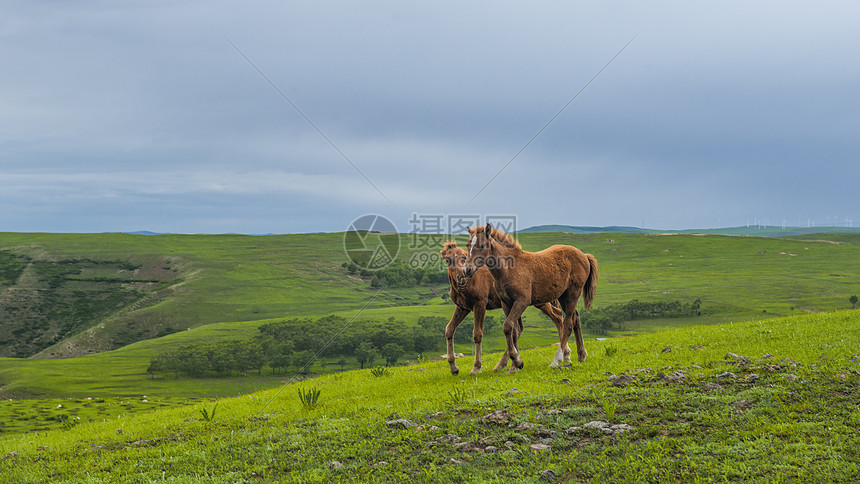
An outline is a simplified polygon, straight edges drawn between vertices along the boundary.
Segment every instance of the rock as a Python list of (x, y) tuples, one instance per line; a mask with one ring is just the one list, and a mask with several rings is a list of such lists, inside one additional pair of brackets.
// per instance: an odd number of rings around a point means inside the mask
[(393, 412), (393, 413), (389, 415), (386, 419), (387, 420), (396, 420), (401, 418), (397, 412)]
[(379, 467), (388, 465), (388, 462), (386, 461), (381, 461), (376, 463), (371, 467)]
[(543, 438), (538, 441), (538, 443), (543, 444), (549, 446), (551, 446), (553, 439), (549, 438)]
[(491, 437), (485, 437), (487, 438), (480, 439), (477, 443), (483, 446), (487, 446), (491, 444), (493, 440), (493, 438)]
[(539, 443), (535, 443), (530, 445), (530, 449), (534, 451), (542, 451), (549, 450), (550, 446), (546, 444)]
[(703, 350), (707, 349), (706, 347), (698, 345), (694, 345), (689, 348), (692, 350)]
[(503, 409), (504, 410), (498, 410), (482, 417), (481, 420), (484, 422), (489, 423), (500, 424), (498, 425), (506, 424), (510, 422), (510, 417), (507, 410)]
[(794, 381), (798, 378), (797, 375), (791, 374), (787, 374), (786, 373), (785, 378), (790, 381)]
[(721, 385), (711, 382), (709, 382), (704, 385), (706, 389), (713, 390), (719, 390), (723, 388)]
[(564, 431), (566, 434), (571, 435), (577, 433), (578, 431), (582, 429), (582, 427), (577, 426), (574, 426), (570, 427)]
[(561, 380), (560, 383), (563, 384), (571, 385), (572, 383), (569, 379), (565, 378)]
[(627, 424), (615, 424), (617, 425), (612, 425), (610, 428), (613, 434), (618, 434), (623, 433), (629, 431), (633, 429), (633, 427)]
[(454, 447), (459, 450), (465, 452), (484, 452), (484, 448), (472, 442), (461, 442), (454, 444)]
[(507, 395), (510, 396), (521, 392), (516, 388), (515, 387), (513, 388), (507, 392)]
[(527, 430), (538, 426), (536, 424), (529, 422), (522, 422), (515, 428), (518, 430)]
[(509, 440), (504, 443), (504, 445), (505, 447), (510, 448), (516, 447), (517, 444), (514, 442)]
[(759, 379), (761, 377), (757, 374), (753, 373), (745, 376), (744, 377), (745, 380), (753, 382)]
[(672, 348), (668, 346), (662, 349), (661, 353), (668, 353), (672, 351)]
[(455, 465), (459, 465), (463, 462), (454, 458), (451, 458), (449, 461), (450, 464)]
[(343, 465), (343, 464), (337, 461), (332, 461), (329, 465), (328, 467), (331, 469), (338, 469), (344, 466)]
[(611, 424), (607, 422), (601, 421), (592, 421), (583, 425), (583, 427), (601, 429), (606, 428), (611, 426)]
[(609, 378), (609, 379), (613, 386), (623, 387), (636, 381), (636, 378), (631, 375), (623, 374), (618, 376)]
[(775, 356), (769, 353), (766, 353), (762, 355), (763, 360), (764, 359), (769, 359), (774, 357)]
[(494, 446), (488, 446), (485, 448), (485, 452), (491, 453), (499, 451), (498, 450), (498, 448)]
[(743, 356), (738, 355), (733, 353), (727, 353), (723, 359), (730, 360), (735, 360), (739, 366), (744, 366), (748, 365), (752, 363), (752, 361), (749, 357)]
[(731, 405), (739, 409), (745, 410), (753, 408), (755, 405), (754, 403), (748, 400), (743, 399), (733, 402)]
[(415, 424), (405, 419), (398, 419), (394, 420), (389, 420), (384, 423), (390, 427), (394, 427), (409, 428), (415, 426)]
[(556, 431), (550, 429), (540, 428), (542, 429), (538, 429), (535, 433), (536, 436), (541, 437), (548, 438), (552, 438), (556, 437), (557, 433)]
[(557, 477), (556, 473), (552, 470), (548, 469), (543, 471), (540, 475), (540, 479), (542, 480), (551, 481), (555, 480)]
[(720, 374), (715, 377), (719, 380), (734, 380), (738, 378), (736, 374), (727, 371)]

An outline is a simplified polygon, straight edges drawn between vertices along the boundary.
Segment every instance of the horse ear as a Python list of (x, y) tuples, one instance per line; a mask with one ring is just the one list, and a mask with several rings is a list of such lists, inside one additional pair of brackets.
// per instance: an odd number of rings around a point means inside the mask
[(485, 227), (485, 236), (489, 238), (490, 236), (491, 238), (492, 231), (492, 227), (490, 223), (487, 223)]

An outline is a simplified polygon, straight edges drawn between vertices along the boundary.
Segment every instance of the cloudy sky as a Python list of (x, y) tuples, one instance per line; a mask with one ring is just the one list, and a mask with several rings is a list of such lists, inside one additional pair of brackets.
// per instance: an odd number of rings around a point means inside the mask
[(540, 224), (627, 225), (666, 229), (725, 227), (766, 221), (772, 225), (860, 225), (860, 28), (860, 2), (496, 2), (409, 2), (35, 1), (4, 1), (0, 30), (0, 231), (102, 232), (115, 231), (282, 233), (346, 230), (352, 220), (366, 213), (382, 213), (406, 233), (413, 215), (516, 215), (519, 228)]

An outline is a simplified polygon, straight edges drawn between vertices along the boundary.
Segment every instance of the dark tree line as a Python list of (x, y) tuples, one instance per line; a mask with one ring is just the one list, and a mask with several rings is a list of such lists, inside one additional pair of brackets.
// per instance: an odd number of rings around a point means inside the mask
[(679, 300), (668, 302), (648, 302), (635, 299), (627, 303), (611, 305), (606, 307), (595, 309), (589, 312), (581, 311), (580, 316), (582, 324), (588, 329), (599, 334), (605, 334), (609, 330), (615, 328), (620, 329), (622, 324), (627, 321), (657, 318), (673, 318), (697, 316), (701, 314), (701, 300), (697, 299), (691, 303), (683, 303)]
[[(316, 358), (334, 358), (343, 368), (347, 357), (354, 357), (362, 368), (373, 365), (377, 360), (393, 366), (407, 351), (420, 353), (444, 347), (444, 328), (448, 321), (440, 317), (420, 317), (416, 327), (391, 318), (385, 321), (360, 320), (351, 322), (339, 316), (327, 316), (315, 320), (310, 318), (294, 319), (264, 324), (259, 327), (259, 334), (250, 340), (189, 344), (161, 354), (153, 358), (147, 371), (152, 375), (203, 377), (221, 377), (246, 374), (251, 371), (261, 374), (264, 369), (276, 374), (292, 370), (307, 374), (311, 362)], [(463, 332), (471, 342), (471, 330)]]
[(372, 287), (413, 287), (419, 285), (435, 285), (448, 283), (447, 271), (440, 267), (412, 267), (403, 263), (394, 263), (377, 270), (361, 269), (353, 263), (343, 263), (342, 265), (349, 274), (356, 274), (365, 279), (369, 279)]

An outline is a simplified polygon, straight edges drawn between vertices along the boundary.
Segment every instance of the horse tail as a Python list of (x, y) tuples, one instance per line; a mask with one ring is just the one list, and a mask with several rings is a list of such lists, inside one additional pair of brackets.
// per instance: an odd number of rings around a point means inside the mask
[(586, 310), (590, 310), (595, 295), (598, 277), (598, 263), (595, 257), (590, 254), (585, 254), (589, 262), (589, 273), (584, 288), (584, 302)]

